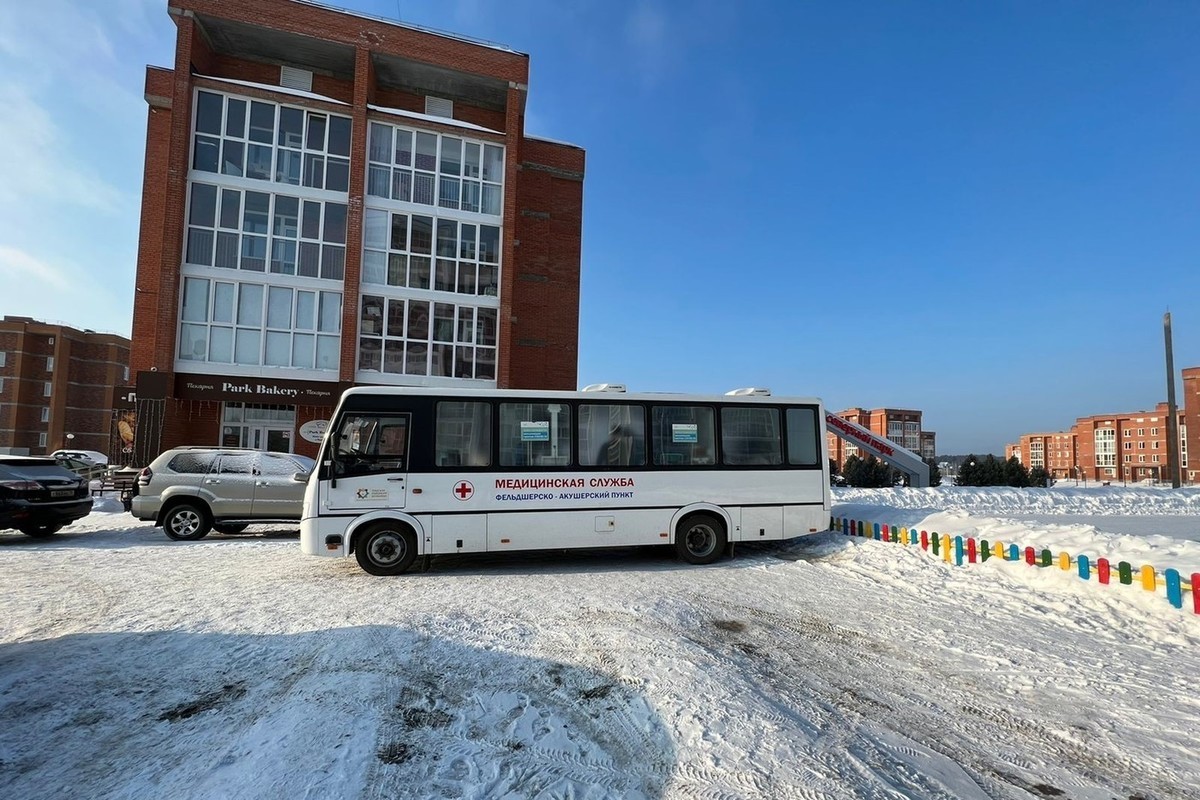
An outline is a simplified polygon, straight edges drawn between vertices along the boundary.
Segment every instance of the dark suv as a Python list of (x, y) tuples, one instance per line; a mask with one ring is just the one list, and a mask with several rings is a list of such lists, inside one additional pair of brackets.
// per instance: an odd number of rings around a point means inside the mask
[(93, 504), (87, 480), (57, 464), (53, 458), (0, 455), (0, 529), (14, 528), (32, 537), (41, 538), (51, 536), (64, 526), (89, 514)]
[(132, 516), (161, 525), (169, 538), (180, 540), (202, 539), (211, 530), (226, 534), (240, 533), (251, 523), (300, 521), (305, 485), (314, 465), (313, 459), (298, 455), (232, 448), (184, 447), (163, 452), (139, 473), (131, 504)]

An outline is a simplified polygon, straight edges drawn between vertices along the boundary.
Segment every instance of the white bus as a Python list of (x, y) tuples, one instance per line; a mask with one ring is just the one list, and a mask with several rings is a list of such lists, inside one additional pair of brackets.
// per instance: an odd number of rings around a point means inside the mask
[(819, 399), (777, 398), (758, 388), (714, 396), (625, 393), (623, 387), (606, 384), (576, 392), (375, 387), (351, 388), (343, 394), (328, 427), (305, 496), (301, 526), (301, 550), (308, 555), (355, 556), (363, 569), (374, 575), (402, 574), (419, 555), (672, 544), (681, 560), (695, 564), (711, 564), (739, 542), (787, 539), (828, 529), (831, 501), (824, 412)]

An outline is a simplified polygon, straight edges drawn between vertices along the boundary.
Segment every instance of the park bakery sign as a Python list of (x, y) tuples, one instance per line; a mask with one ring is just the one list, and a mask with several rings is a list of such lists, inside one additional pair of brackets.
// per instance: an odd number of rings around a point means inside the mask
[(280, 403), (307, 405), (331, 405), (335, 402), (337, 385), (297, 381), (210, 377), (182, 374), (177, 374), (176, 379), (176, 396), (185, 399), (208, 400), (238, 400), (247, 402)]

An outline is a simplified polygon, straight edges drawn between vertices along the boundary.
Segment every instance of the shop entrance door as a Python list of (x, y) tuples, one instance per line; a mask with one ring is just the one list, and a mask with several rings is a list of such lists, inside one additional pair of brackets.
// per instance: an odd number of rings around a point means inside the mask
[(290, 407), (243, 404), (230, 402), (225, 404), (222, 427), (221, 447), (241, 447), (274, 452), (291, 453), (293, 449), (294, 409)]

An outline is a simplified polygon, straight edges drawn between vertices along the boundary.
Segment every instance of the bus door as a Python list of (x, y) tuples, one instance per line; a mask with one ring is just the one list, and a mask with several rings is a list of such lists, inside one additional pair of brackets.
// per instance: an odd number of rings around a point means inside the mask
[(329, 477), (321, 482), (322, 490), (321, 505), (331, 510), (367, 510), (405, 507), (410, 448), (411, 414), (407, 412), (363, 412), (345, 414), (338, 422), (338, 429), (332, 432), (329, 450), (332, 459), (327, 470), (322, 464), (322, 472)]

